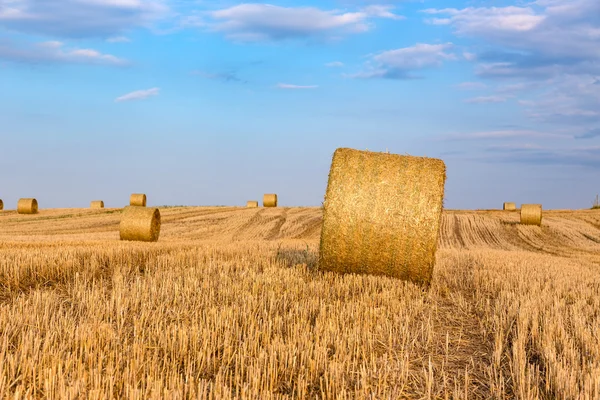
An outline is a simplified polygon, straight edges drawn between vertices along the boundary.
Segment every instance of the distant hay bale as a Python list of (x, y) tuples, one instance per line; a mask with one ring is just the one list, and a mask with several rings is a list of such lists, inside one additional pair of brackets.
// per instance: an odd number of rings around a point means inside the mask
[(542, 204), (522, 204), (521, 206), (520, 219), (520, 223), (524, 225), (534, 225), (541, 226), (542, 216)]
[(0, 198), (0, 210), (3, 210), (3, 202)]
[(146, 207), (146, 195), (144, 194), (131, 194), (130, 199), (130, 206), (137, 206)]
[(38, 203), (36, 199), (34, 198), (22, 198), (18, 200), (17, 209), (17, 213), (20, 214), (36, 214), (38, 211)]
[(161, 223), (161, 217), (158, 208), (148, 208), (140, 206), (126, 206), (123, 210), (120, 223), (120, 240), (126, 240), (145, 241), (152, 242), (157, 241), (159, 236)]
[(256, 208), (260, 205), (258, 205), (258, 201), (247, 201), (247, 203), (246, 207), (252, 208)]
[(515, 211), (516, 209), (516, 203), (512, 202), (504, 202), (503, 205), (503, 210), (511, 211)]
[(429, 286), (432, 276), (443, 204), (445, 178), (445, 163), (440, 159), (363, 151), (338, 147), (333, 156), (325, 198), (324, 205), (319, 257), (319, 269), (341, 273), (362, 273), (390, 276)]
[(96, 201), (91, 201), (90, 209), (91, 208), (104, 208), (104, 202), (102, 200), (98, 200)]
[(263, 206), (266, 207), (277, 207), (277, 194), (264, 194), (263, 199)]

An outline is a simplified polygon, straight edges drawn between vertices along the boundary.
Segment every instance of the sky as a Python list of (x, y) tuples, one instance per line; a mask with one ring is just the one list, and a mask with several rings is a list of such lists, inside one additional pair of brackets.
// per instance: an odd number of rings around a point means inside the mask
[(541, 203), (545, 209), (589, 208), (600, 191), (600, 0), (477, 1), (349, 0), (292, 0), (242, 4), (235, 1), (135, 0), (0, 0), (0, 196), (7, 209), (14, 209), (19, 197), (36, 197), (41, 208), (88, 207), (91, 200), (104, 200), (106, 208), (127, 206), (130, 193), (147, 193), (149, 205), (245, 205), (247, 200), (262, 200), (263, 193), (277, 193), (280, 206), (319, 206), (323, 200), (333, 153), (339, 147), (441, 158), (446, 165), (445, 207), (458, 209), (501, 208), (503, 202)]

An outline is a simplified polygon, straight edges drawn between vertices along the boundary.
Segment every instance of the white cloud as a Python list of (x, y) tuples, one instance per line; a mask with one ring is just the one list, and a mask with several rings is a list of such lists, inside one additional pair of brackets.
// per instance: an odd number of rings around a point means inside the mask
[(42, 42), (37, 45), (48, 48), (56, 49), (61, 47), (65, 44), (63, 42), (57, 41), (49, 41), (45, 42)]
[(159, 88), (154, 87), (156, 88), (152, 88), (144, 90), (139, 90), (131, 92), (116, 98), (114, 102), (119, 102), (145, 99), (149, 97), (159, 95)]
[(428, 18), (430, 19), (426, 19), (425, 22), (432, 25), (447, 25), (451, 24), (452, 20), (448, 18)]
[(392, 19), (397, 20), (402, 20), (406, 18), (400, 15), (394, 14), (391, 11), (389, 11), (395, 7), (388, 5), (373, 5), (362, 8), (362, 12), (369, 16)]
[(546, 147), (536, 144), (528, 143), (522, 144), (506, 144), (494, 145), (486, 147), (486, 150), (490, 151), (507, 150), (511, 151), (528, 150), (540, 150)]
[(278, 88), (283, 89), (313, 89), (318, 88), (318, 85), (298, 85), (292, 84), (278, 83), (277, 86)]
[(427, 44), (417, 43), (415, 46), (385, 51), (371, 57), (366, 70), (349, 76), (359, 78), (379, 78), (408, 79), (412, 78), (409, 71), (433, 67), (437, 67), (441, 66), (444, 60), (456, 60), (455, 54), (445, 52), (453, 47), (452, 43), (440, 44)]
[(50, 41), (33, 44), (28, 43), (24, 44), (18, 44), (12, 41), (0, 41), (0, 59), (13, 62), (28, 63), (71, 63), (108, 65), (119, 66), (125, 66), (130, 63), (126, 60), (110, 54), (104, 54), (94, 49), (66, 48), (62, 42), (56, 41)]
[(481, 140), (504, 139), (526, 138), (533, 139), (535, 138), (540, 139), (572, 139), (574, 135), (568, 135), (524, 129), (508, 129), (504, 130), (482, 131), (470, 133), (452, 134), (440, 136), (439, 138), (443, 140)]
[(545, 17), (537, 14), (529, 7), (520, 7), (510, 6), (508, 7), (475, 8), (471, 7), (460, 10), (451, 8), (443, 9), (430, 9), (422, 10), (422, 12), (430, 14), (450, 14), (452, 17), (444, 19), (444, 24), (454, 23), (457, 27), (459, 33), (473, 33), (488, 34), (492, 32), (523, 32), (530, 31), (544, 21)]
[(600, 91), (594, 83), (596, 77), (589, 75), (564, 75), (538, 84), (543, 90), (534, 100), (520, 101), (524, 107), (527, 115), (534, 120), (554, 124), (564, 124), (576, 128), (581, 128), (590, 130), (600, 126)]
[(567, 126), (574, 131), (584, 132), (582, 138), (596, 137), (595, 131), (600, 125), (600, 91), (595, 83), (600, 76), (600, 0), (535, 0), (522, 6), (432, 9), (422, 10), (425, 14), (443, 16), (450, 20), (457, 35), (477, 39), (477, 52), (466, 59), (475, 63), (474, 73), (480, 78), (492, 79), (504, 83), (496, 89), (497, 95), (487, 96), (491, 99), (515, 95), (528, 97), (518, 99), (517, 103), (523, 107), (525, 115), (534, 121)]
[(487, 87), (487, 85), (481, 82), (463, 82), (454, 86), (456, 87), (463, 90), (471, 90), (482, 89)]
[(330, 67), (343, 67), (344, 65), (343, 63), (338, 61), (333, 61), (335, 62), (330, 62), (325, 64), (325, 66)]
[(529, 145), (513, 146), (490, 146), (485, 149), (487, 154), (479, 159), (486, 162), (517, 163), (536, 165), (576, 166), (596, 169), (600, 168), (600, 150), (597, 146), (577, 147), (567, 148), (563, 146), (559, 148), (552, 148), (547, 146)]
[(466, 51), (462, 53), (463, 57), (468, 61), (472, 61), (476, 59), (476, 54), (470, 52), (466, 52)]
[(392, 13), (390, 6), (373, 5), (356, 12), (341, 12), (337, 10), (326, 11), (313, 7), (284, 7), (268, 4), (245, 3), (228, 8), (207, 12), (206, 16), (213, 21), (209, 22), (198, 16), (194, 16), (185, 20), (185, 24), (209, 28), (215, 31), (224, 32), (227, 37), (235, 40), (246, 41), (278, 40), (316, 36), (334, 36), (340, 33), (356, 33), (368, 31), (370, 27), (368, 20), (374, 18), (402, 19), (403, 17)]
[(468, 99), (463, 102), (468, 103), (475, 104), (494, 103), (499, 103), (504, 102), (509, 98), (506, 96), (500, 96), (494, 95), (496, 96), (481, 96)]
[(107, 42), (112, 43), (127, 43), (132, 41), (128, 38), (124, 36), (117, 36), (115, 37), (111, 37), (106, 40)]
[(531, 82), (522, 82), (514, 84), (510, 84), (497, 87), (495, 91), (499, 93), (510, 93), (512, 94), (520, 92), (529, 91), (537, 89), (546, 85), (546, 83), (538, 81), (533, 81)]
[(111, 37), (133, 27), (146, 26), (168, 15), (169, 9), (166, 5), (167, 0), (0, 0), (0, 27), (26, 33), (41, 34), (63, 37)]
[(600, 0), (539, 0), (529, 4), (544, 8), (536, 12), (533, 7), (519, 7), (513, 6), (505, 7), (450, 9), (429, 9), (421, 11), (430, 14), (447, 14), (456, 33), (461, 36), (468, 36), (487, 40), (490, 44), (514, 50), (511, 52), (503, 51), (487, 51), (478, 56), (487, 64), (487, 68), (481, 69), (480, 74), (493, 74), (497, 67), (501, 75), (518, 74), (521, 69), (545, 65), (550, 66), (567, 67), (583, 60), (600, 60), (600, 29), (597, 24), (600, 13)]

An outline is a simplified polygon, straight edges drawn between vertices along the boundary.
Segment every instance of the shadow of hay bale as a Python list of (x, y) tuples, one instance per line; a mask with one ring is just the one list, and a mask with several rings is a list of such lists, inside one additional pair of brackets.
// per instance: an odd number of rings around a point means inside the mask
[(317, 267), (318, 257), (318, 250), (312, 250), (307, 247), (303, 249), (288, 248), (284, 248), (278, 247), (276, 255), (276, 261), (284, 263), (288, 267), (293, 267), (297, 265), (301, 265), (305, 264), (309, 270), (316, 271)]

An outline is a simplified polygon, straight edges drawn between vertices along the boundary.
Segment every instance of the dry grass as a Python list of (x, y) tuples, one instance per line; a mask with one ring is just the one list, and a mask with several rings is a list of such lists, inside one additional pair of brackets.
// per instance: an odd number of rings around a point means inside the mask
[(542, 219), (542, 204), (521, 204), (521, 210), (520, 214), (521, 218), (521, 224), (526, 225), (535, 225), (540, 226)]
[(140, 206), (128, 206), (123, 209), (119, 228), (121, 240), (139, 241), (154, 242), (158, 240), (161, 226), (161, 216), (158, 208), (148, 208)]
[(257, 208), (259, 206), (258, 201), (247, 201), (246, 207), (251, 208)]
[(442, 160), (339, 148), (334, 153), (325, 197), (319, 261), (320, 267), (325, 270), (342, 273), (362, 273), (391, 276), (428, 285), (432, 276), (443, 202), (445, 175), (445, 166)]
[(504, 202), (503, 205), (503, 210), (510, 211), (515, 211), (516, 209), (516, 203), (512, 202)]
[(17, 213), (22, 214), (36, 214), (38, 211), (38, 203), (36, 199), (34, 198), (21, 198), (18, 200), (17, 207)]
[(95, 201), (91, 201), (90, 208), (104, 208), (104, 202), (101, 200), (97, 200)]
[(22, 216), (11, 210), (0, 214), (0, 390), (3, 398), (258, 399), (351, 399), (445, 399), (594, 399), (600, 397), (600, 251), (600, 211), (545, 212), (543, 227), (520, 226), (518, 214), (499, 211), (479, 212), (446, 211), (442, 218), (434, 277), (429, 290), (388, 277), (324, 272), (317, 270), (321, 208), (265, 208), (183, 207), (162, 210), (161, 241), (153, 243), (119, 241), (120, 210), (61, 209), (42, 210), (35, 216)]
[(135, 194), (135, 193), (130, 195), (130, 206), (138, 206), (145, 207), (146, 205), (147, 199), (145, 194)]
[(263, 197), (263, 207), (277, 207), (277, 194), (264, 194)]

